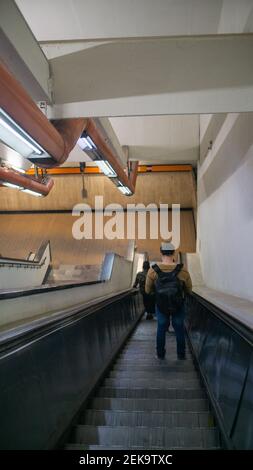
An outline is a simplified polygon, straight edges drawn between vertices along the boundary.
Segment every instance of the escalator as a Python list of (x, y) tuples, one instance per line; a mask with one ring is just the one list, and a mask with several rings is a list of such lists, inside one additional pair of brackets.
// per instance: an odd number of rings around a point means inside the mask
[[(0, 449), (8, 450), (29, 449), (102, 449), (253, 449), (253, 443), (253, 336), (250, 328), (231, 317), (197, 294), (190, 296), (187, 303), (186, 330), (188, 339), (186, 361), (177, 360), (175, 335), (171, 332), (167, 334), (166, 357), (165, 361), (158, 361), (155, 354), (156, 320), (149, 321), (142, 319), (143, 307), (141, 296), (132, 288), (47, 315), (22, 324), (16, 324), (0, 333)], [(18, 293), (2, 294), (0, 301), (10, 308), (25, 301), (25, 305), (32, 307), (42, 299), (48, 302), (50, 295), (53, 299), (76, 298), (81, 288), (98, 289), (102, 282), (83, 286), (63, 286)]]
[(81, 413), (77, 424), (73, 429), (65, 449), (90, 449), (94, 450), (123, 449), (218, 449), (220, 445), (219, 431), (214, 424), (214, 420), (209, 408), (209, 402), (193, 360), (189, 347), (187, 347), (187, 360), (181, 361), (176, 359), (176, 339), (173, 333), (167, 334), (167, 358), (163, 361), (156, 359), (155, 352), (156, 321), (150, 321), (142, 320), (126, 344), (103, 383), (97, 390), (93, 398), (89, 402), (87, 409)]

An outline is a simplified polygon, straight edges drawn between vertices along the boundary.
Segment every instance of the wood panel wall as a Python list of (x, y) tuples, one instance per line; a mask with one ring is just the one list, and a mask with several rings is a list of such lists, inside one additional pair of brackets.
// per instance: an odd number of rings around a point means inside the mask
[(94, 202), (95, 196), (102, 195), (104, 198), (104, 204), (106, 205), (112, 202), (121, 204), (125, 208), (127, 204), (136, 203), (142, 203), (146, 205), (152, 203), (159, 205), (161, 203), (166, 203), (170, 206), (173, 204), (180, 204), (182, 208), (192, 208), (196, 207), (196, 190), (192, 172), (172, 172), (168, 173), (139, 174), (137, 178), (136, 191), (134, 195), (130, 197), (123, 196), (109, 179), (101, 175), (94, 176), (84, 176), (84, 182), (87, 192), (87, 196), (83, 199), (81, 194), (82, 190), (82, 175), (54, 176), (54, 180), (55, 184), (50, 194), (44, 198), (37, 198), (26, 194), (16, 190), (0, 187), (0, 210), (5, 211), (16, 210), (14, 211), (31, 210), (72, 210), (73, 206), (78, 203), (85, 202), (94, 208)]
[[(72, 224), (76, 220), (71, 213), (43, 213), (39, 214), (10, 214), (0, 215), (0, 252), (2, 256), (25, 258), (30, 251), (36, 251), (42, 241), (49, 239), (51, 242), (53, 264), (100, 264), (106, 251), (113, 251), (123, 256), (127, 256), (128, 243), (128, 239), (120, 240), (109, 240), (105, 239), (99, 240), (75, 240), (72, 235)], [(184, 252), (194, 252), (196, 243), (194, 221), (192, 211), (181, 211), (181, 243), (180, 250)], [(155, 260), (159, 259), (159, 250), (161, 239), (155, 240), (142, 240), (138, 239), (136, 230), (136, 242), (137, 250), (141, 252), (148, 252), (151, 260)], [(169, 224), (171, 224), (171, 213), (169, 213)], [(149, 216), (147, 213), (147, 224), (149, 227)], [(126, 222), (126, 213), (124, 219)]]

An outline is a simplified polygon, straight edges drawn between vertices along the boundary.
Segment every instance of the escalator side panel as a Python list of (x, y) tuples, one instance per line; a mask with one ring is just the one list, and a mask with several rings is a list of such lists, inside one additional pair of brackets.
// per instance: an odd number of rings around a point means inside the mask
[(0, 404), (1, 412), (0, 449), (42, 449), (54, 447), (62, 433), (66, 429), (74, 415), (91, 391), (101, 375), (120, 347), (125, 337), (131, 330), (141, 313), (142, 306), (139, 296), (129, 295), (78, 319), (71, 321), (68, 325), (58, 326), (47, 334), (43, 333), (37, 338), (0, 356)]
[[(236, 426), (237, 416), (242, 403), (242, 397), (243, 393), (252, 351), (252, 346), (239, 334), (205, 305), (198, 301), (195, 297), (191, 297), (188, 310), (187, 327), (190, 340), (213, 403), (215, 407), (226, 435), (226, 440), (230, 442), (231, 448), (237, 448), (246, 449), (253, 448), (253, 441), (250, 443), (248, 438), (244, 437), (243, 442), (234, 438), (238, 434), (235, 432)], [(245, 434), (251, 433), (244, 419), (245, 425)], [(251, 422), (252, 418), (253, 409), (251, 411)]]

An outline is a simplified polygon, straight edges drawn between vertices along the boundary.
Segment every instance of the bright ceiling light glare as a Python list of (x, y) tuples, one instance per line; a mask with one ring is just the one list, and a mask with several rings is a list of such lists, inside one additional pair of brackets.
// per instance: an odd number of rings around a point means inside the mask
[(112, 178), (117, 176), (116, 172), (114, 170), (108, 161), (100, 160), (94, 162), (96, 163), (96, 164), (101, 170), (104, 174), (106, 176)]
[(132, 195), (132, 192), (128, 187), (124, 186), (118, 186), (118, 189), (125, 195)]
[(1, 181), (0, 184), (1, 184), (6, 187), (14, 189), (21, 189), (20, 186), (7, 182), (5, 182)]
[(33, 191), (29, 189), (22, 189), (22, 192), (24, 192), (31, 195), (38, 197), (42, 197), (43, 195), (40, 193)]
[(36, 156), (42, 155), (44, 152), (43, 148), (22, 129), (1, 107), (0, 109), (0, 138), (3, 142), (25, 157)]
[(85, 151), (86, 150), (92, 150), (97, 148), (93, 141), (92, 140), (89, 136), (83, 136), (78, 139), (78, 142), (77, 142), (81, 149)]

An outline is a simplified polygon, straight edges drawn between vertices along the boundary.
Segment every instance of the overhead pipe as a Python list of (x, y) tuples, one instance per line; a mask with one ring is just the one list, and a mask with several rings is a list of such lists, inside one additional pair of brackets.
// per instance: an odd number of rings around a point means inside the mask
[(86, 133), (91, 137), (94, 142), (101, 153), (110, 164), (116, 173), (118, 177), (118, 179), (134, 193), (135, 189), (136, 180), (138, 169), (138, 162), (135, 162), (134, 167), (134, 171), (130, 170), (130, 174), (128, 174), (128, 169), (124, 169), (109, 145), (107, 144), (106, 139), (102, 133), (100, 129), (96, 124), (95, 120), (91, 118), (88, 118), (85, 128)]
[(43, 195), (43, 196), (47, 196), (51, 190), (54, 184), (53, 178), (47, 177), (44, 179), (36, 179), (7, 168), (0, 166), (0, 185), (4, 183), (9, 183), (17, 186), (21, 189), (27, 189)]
[(43, 160), (35, 162), (37, 166), (48, 168), (57, 166), (65, 162), (70, 152), (74, 147), (84, 128), (87, 121), (86, 119), (69, 119), (56, 121), (54, 125), (48, 120), (22, 86), (1, 62), (0, 65), (0, 107), (9, 114), (11, 118), (48, 152), (51, 158), (43, 162)]
[(43, 168), (51, 168), (63, 164), (67, 159), (71, 150), (74, 148), (78, 139), (85, 130), (91, 137), (103, 156), (107, 159), (117, 174), (119, 180), (134, 193), (137, 171), (129, 178), (127, 171), (123, 167), (110, 147), (106, 142), (106, 139), (96, 124), (94, 119), (88, 118), (78, 118), (57, 120), (50, 122), (47, 118), (41, 111), (23, 87), (9, 71), (4, 64), (0, 61), (0, 107), (23, 129), (49, 154), (50, 158), (44, 159), (36, 159), (36, 165)]

